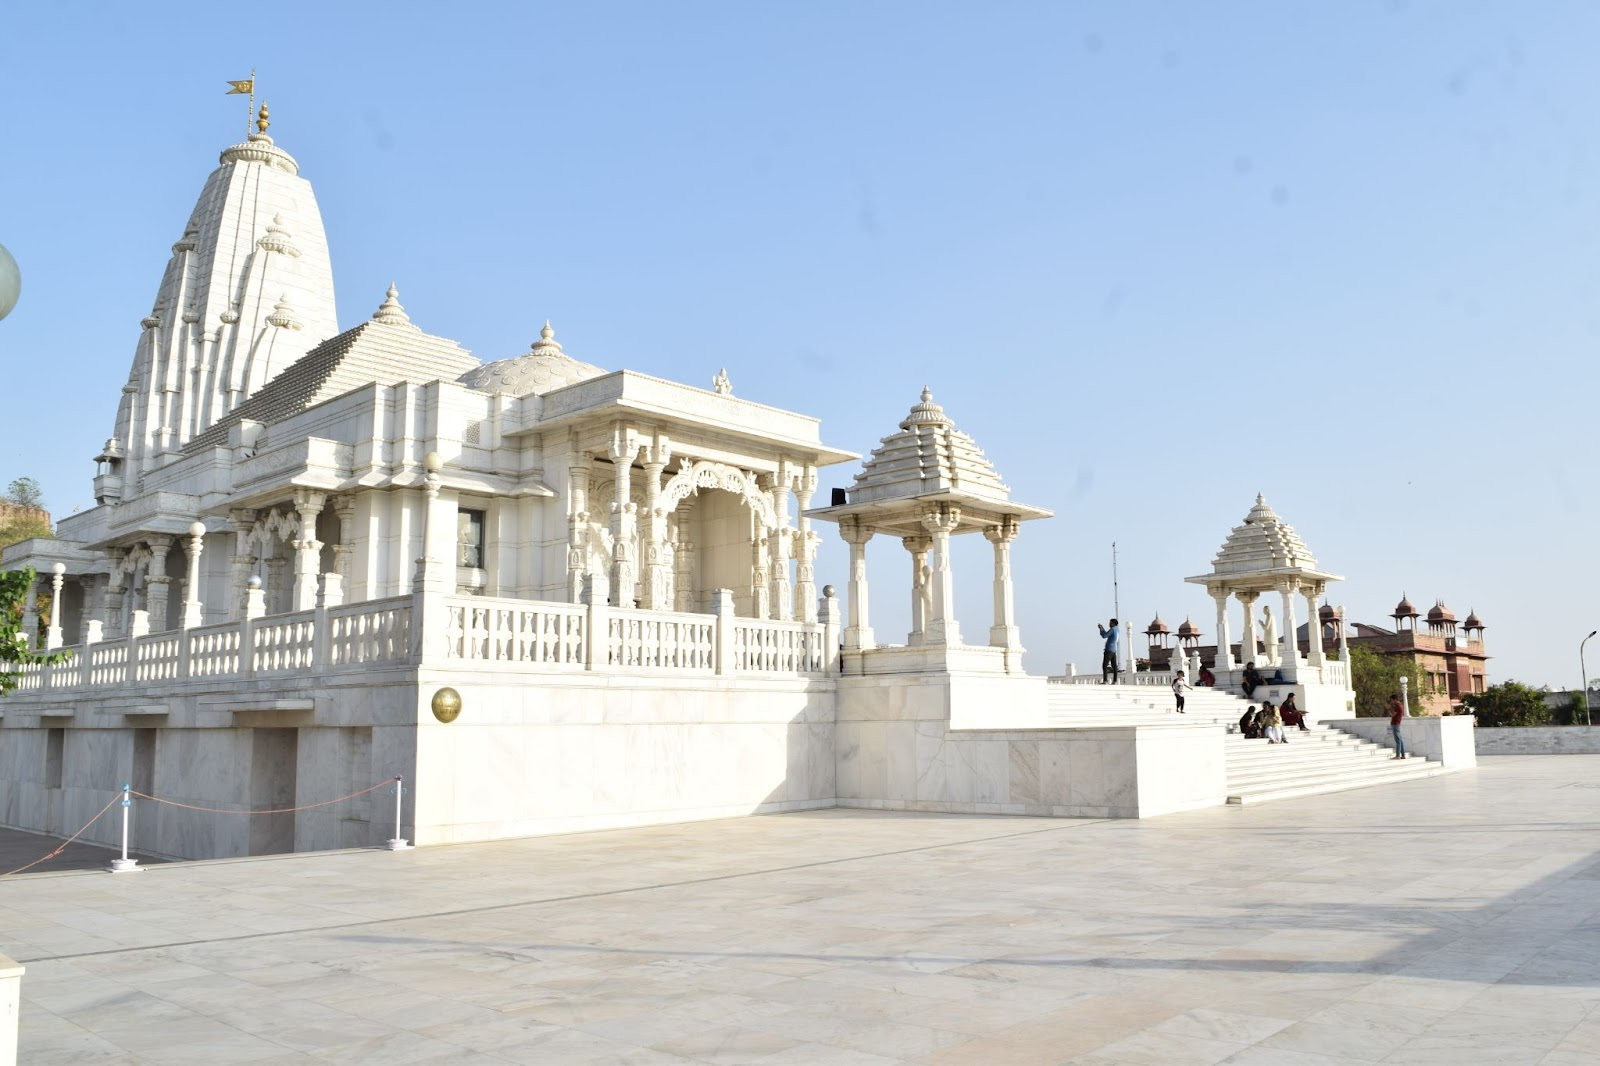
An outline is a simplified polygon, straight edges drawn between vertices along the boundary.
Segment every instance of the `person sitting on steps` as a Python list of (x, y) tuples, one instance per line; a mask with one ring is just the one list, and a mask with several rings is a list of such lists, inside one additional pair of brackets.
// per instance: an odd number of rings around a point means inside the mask
[(1279, 710), (1269, 701), (1263, 703), (1260, 714), (1265, 720), (1265, 730), (1269, 743), (1276, 744), (1287, 743), (1282, 727), (1283, 723)]
[(1245, 665), (1241, 684), (1246, 698), (1251, 698), (1253, 691), (1262, 684), (1262, 679), (1253, 661)]
[(1285, 726), (1296, 727), (1301, 731), (1309, 731), (1304, 714), (1297, 706), (1295, 694), (1291, 691), (1286, 697), (1279, 709)]
[(1250, 705), (1240, 719), (1238, 724), (1240, 733), (1247, 739), (1258, 739), (1261, 735), (1257, 722), (1258, 712), (1255, 705)]

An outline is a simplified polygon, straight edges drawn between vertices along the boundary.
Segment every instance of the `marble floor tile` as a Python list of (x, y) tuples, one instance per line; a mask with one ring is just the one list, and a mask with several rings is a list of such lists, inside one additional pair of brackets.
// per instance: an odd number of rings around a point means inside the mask
[(88, 871), (9, 879), (0, 912), (5, 948), (24, 964), (20, 1045), (23, 1063), (495, 1064), (857, 1064), (1212, 1063), (1337, 1066), (1359, 1063), (1600, 1062), (1600, 864), (1591, 826), (1600, 821), (1600, 789), (1568, 789), (1553, 811), (1550, 789), (1600, 778), (1600, 755), (1485, 761), (1476, 771), (1377, 789), (1131, 822), (834, 810), (388, 853), (357, 851), (224, 863), (166, 864), (129, 879)]

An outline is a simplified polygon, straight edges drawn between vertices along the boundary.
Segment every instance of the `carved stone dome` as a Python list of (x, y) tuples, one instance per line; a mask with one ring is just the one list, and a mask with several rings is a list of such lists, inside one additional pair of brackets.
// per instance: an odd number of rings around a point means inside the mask
[(1328, 624), (1340, 619), (1342, 615), (1341, 611), (1330, 604), (1325, 604), (1318, 610), (1319, 620), (1324, 624)]
[(1186, 617), (1185, 621), (1180, 625), (1177, 631), (1177, 635), (1181, 638), (1196, 638), (1200, 636), (1200, 630), (1194, 625), (1190, 619)]
[(548, 321), (541, 331), (540, 340), (533, 343), (529, 352), (519, 356), (487, 363), (468, 372), (457, 380), (475, 391), (521, 396), (546, 393), (565, 386), (603, 376), (609, 372), (602, 368), (574, 359), (564, 353), (560, 344), (554, 340), (554, 332)]
[(1162, 620), (1158, 614), (1144, 632), (1148, 635), (1160, 635), (1170, 633), (1168, 626)]
[(1398, 618), (1405, 617), (1415, 617), (1418, 613), (1416, 609), (1405, 595), (1395, 608), (1392, 617)]
[(1427, 612), (1427, 620), (1431, 623), (1452, 623), (1456, 621), (1455, 616), (1440, 600)]
[(1484, 624), (1480, 618), (1473, 609), (1464, 621), (1464, 628), (1469, 629), (1480, 629), (1484, 628)]

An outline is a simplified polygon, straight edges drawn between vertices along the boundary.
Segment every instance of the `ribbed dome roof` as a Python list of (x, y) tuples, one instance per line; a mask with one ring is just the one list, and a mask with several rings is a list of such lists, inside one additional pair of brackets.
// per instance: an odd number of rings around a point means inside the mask
[(1426, 619), (1430, 622), (1455, 622), (1455, 615), (1440, 600), (1428, 611)]
[(1162, 620), (1158, 614), (1144, 632), (1148, 635), (1166, 634), (1170, 632), (1169, 628)]
[(1416, 609), (1409, 599), (1403, 594), (1402, 600), (1397, 605), (1391, 617), (1399, 618), (1404, 617), (1415, 617), (1418, 613)]
[(1293, 568), (1315, 570), (1317, 563), (1308, 548), (1291, 526), (1281, 520), (1258, 493), (1255, 504), (1242, 523), (1231, 531), (1214, 560), (1213, 569), (1216, 574), (1250, 573), (1267, 570)]
[(1177, 631), (1178, 636), (1182, 638), (1193, 637), (1199, 637), (1200, 631), (1189, 618), (1186, 617), (1185, 621), (1180, 625)]
[(1326, 603), (1318, 610), (1319, 618), (1323, 623), (1327, 623), (1337, 620), (1342, 617), (1342, 613), (1338, 608)]
[(604, 369), (572, 358), (564, 353), (560, 344), (554, 340), (554, 332), (547, 320), (540, 333), (540, 339), (532, 344), (529, 352), (519, 356), (487, 363), (468, 372), (457, 380), (476, 391), (521, 396), (545, 393), (568, 385), (602, 376), (609, 372)]
[(972, 437), (957, 430), (926, 387), (919, 401), (900, 424), (899, 432), (884, 438), (863, 465), (848, 496), (852, 504), (956, 492), (999, 503), (1009, 501), (1009, 489)]
[(1476, 614), (1474, 610), (1469, 613), (1464, 623), (1464, 628), (1469, 629), (1480, 629), (1485, 627), (1482, 621)]

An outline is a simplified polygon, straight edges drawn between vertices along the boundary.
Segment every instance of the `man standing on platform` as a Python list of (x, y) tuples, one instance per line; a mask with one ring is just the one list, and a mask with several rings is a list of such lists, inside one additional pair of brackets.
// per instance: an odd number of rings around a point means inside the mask
[(1102, 664), (1103, 684), (1116, 683), (1119, 678), (1118, 644), (1119, 632), (1118, 619), (1110, 618), (1109, 627), (1099, 626), (1099, 633), (1105, 640)]
[(1393, 759), (1406, 759), (1406, 754), (1402, 732), (1402, 722), (1405, 715), (1405, 709), (1404, 704), (1399, 694), (1392, 694), (1388, 707), (1390, 714), (1391, 730), (1395, 743), (1396, 754)]

